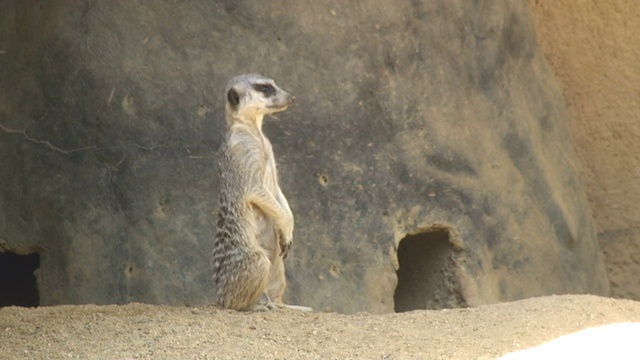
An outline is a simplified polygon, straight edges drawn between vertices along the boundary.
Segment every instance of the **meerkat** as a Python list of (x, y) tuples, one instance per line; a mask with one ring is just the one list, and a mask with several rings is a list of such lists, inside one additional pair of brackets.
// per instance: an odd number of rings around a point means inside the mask
[(220, 184), (218, 219), (212, 261), (216, 303), (225, 308), (238, 310), (263, 311), (281, 307), (309, 310), (311, 308), (283, 305), (282, 300), (286, 285), (284, 262), (292, 243), (294, 227), (294, 217), (286, 198), (279, 185), (275, 159), (271, 144), (262, 131), (263, 116), (286, 110), (294, 101), (294, 97), (276, 85), (273, 80), (257, 74), (247, 74), (233, 77), (225, 88), (227, 132), (226, 137), (218, 153), (218, 164)]

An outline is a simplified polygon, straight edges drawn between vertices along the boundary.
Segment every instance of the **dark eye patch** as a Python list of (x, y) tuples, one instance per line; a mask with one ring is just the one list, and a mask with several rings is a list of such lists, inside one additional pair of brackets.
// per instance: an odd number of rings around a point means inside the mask
[(256, 91), (263, 93), (265, 96), (269, 97), (275, 95), (276, 91), (275, 87), (269, 84), (254, 84), (253, 87)]

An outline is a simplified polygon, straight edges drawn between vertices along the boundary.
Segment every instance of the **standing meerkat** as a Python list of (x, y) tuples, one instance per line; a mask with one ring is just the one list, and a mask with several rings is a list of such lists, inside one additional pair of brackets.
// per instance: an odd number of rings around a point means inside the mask
[(223, 307), (238, 310), (262, 311), (284, 306), (304, 310), (311, 309), (281, 304), (286, 285), (284, 262), (292, 243), (294, 218), (288, 203), (279, 186), (275, 159), (271, 144), (262, 131), (263, 116), (286, 110), (295, 98), (277, 86), (273, 80), (257, 74), (246, 74), (231, 78), (226, 87), (226, 119), (228, 128), (225, 140), (218, 153), (218, 164), (220, 180), (219, 209), (212, 261), (216, 303)]

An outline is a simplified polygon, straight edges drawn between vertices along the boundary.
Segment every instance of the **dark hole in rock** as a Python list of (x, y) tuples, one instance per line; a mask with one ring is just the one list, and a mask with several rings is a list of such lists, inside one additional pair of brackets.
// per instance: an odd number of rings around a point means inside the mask
[(398, 254), (399, 268), (397, 272), (398, 282), (394, 296), (395, 312), (402, 312), (421, 309), (436, 309), (466, 307), (466, 303), (460, 294), (460, 287), (455, 272), (454, 252), (449, 237), (449, 231), (445, 229), (433, 229), (422, 233), (407, 236), (399, 242)]
[(0, 307), (9, 306), (35, 307), (39, 305), (39, 295), (34, 272), (40, 265), (40, 255), (36, 253), (25, 255), (20, 255), (9, 252), (0, 253)]

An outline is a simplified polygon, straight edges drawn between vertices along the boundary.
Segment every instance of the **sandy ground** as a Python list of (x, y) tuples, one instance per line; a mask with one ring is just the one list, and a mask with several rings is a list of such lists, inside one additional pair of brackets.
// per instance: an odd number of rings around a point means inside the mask
[(211, 307), (176, 307), (139, 304), (100, 306), (93, 305), (28, 308), (11, 307), (0, 309), (0, 359), (361, 359), (492, 359), (509, 352), (537, 345), (560, 336), (590, 327), (619, 322), (640, 321), (640, 302), (583, 295), (545, 297), (467, 309), (423, 311), (381, 315), (365, 314), (306, 313), (289, 310), (280, 310), (267, 313), (243, 313), (221, 310)]

